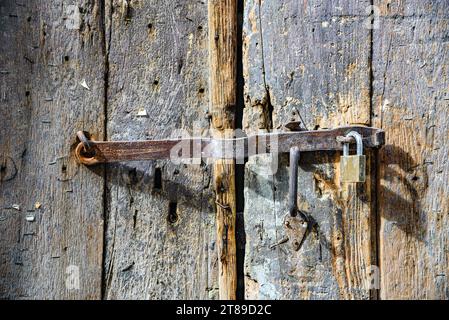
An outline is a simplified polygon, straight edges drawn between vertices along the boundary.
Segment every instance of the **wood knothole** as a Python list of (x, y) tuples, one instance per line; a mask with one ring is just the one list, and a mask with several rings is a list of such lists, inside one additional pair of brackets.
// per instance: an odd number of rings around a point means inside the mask
[(161, 190), (162, 188), (162, 172), (161, 168), (155, 168), (154, 176), (153, 189), (157, 190)]
[(171, 224), (173, 224), (177, 222), (178, 220), (177, 206), (177, 202), (169, 202), (169, 208), (168, 212), (167, 221)]
[(18, 172), (17, 167), (13, 158), (9, 156), (6, 156), (0, 164), (0, 182), (4, 182), (12, 180), (16, 177), (17, 173)]

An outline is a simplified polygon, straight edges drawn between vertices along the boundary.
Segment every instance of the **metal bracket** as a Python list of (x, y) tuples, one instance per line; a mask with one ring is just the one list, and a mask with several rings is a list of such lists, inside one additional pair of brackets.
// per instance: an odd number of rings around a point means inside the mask
[[(290, 169), (289, 176), (288, 212), (284, 218), (284, 224), (286, 236), (283, 239), (281, 243), (289, 242), (294, 251), (298, 251), (301, 247), (307, 234), (309, 224), (307, 216), (302, 211), (298, 210), (297, 202), (298, 186), (298, 172), (300, 156), (300, 149), (297, 145), (290, 148), (290, 160), (289, 165)], [(338, 142), (343, 144), (343, 150), (347, 153), (349, 149), (349, 143), (353, 142), (358, 138), (362, 140), (361, 135), (357, 135), (356, 137), (350, 136), (338, 136), (335, 138)], [(301, 131), (300, 122), (291, 122), (284, 126), (292, 131)], [(363, 147), (362, 141), (357, 141), (357, 152), (361, 154), (363, 150), (360, 149)], [(384, 142), (384, 137), (382, 137), (381, 142)]]
[[(289, 170), (290, 168), (289, 177), (289, 185), (288, 208), (288, 213), (284, 218), (284, 226), (286, 231), (286, 235), (291, 246), (294, 251), (298, 251), (302, 244), (306, 235), (308, 227), (308, 223), (306, 215), (302, 211), (298, 210), (297, 202), (298, 184), (298, 174), (300, 155), (300, 150), (298, 146), (295, 146), (290, 149)], [(290, 130), (300, 130), (299, 125), (294, 127), (290, 125)]]
[(308, 222), (299, 215), (295, 216), (291, 216), (287, 214), (284, 219), (284, 225), (288, 241), (294, 251), (298, 251), (301, 247), (304, 241), (308, 228)]

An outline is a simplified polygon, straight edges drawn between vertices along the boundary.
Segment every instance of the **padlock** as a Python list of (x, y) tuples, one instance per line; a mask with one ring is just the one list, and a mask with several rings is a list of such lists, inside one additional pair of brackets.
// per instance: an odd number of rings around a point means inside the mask
[(361, 182), (365, 182), (366, 176), (365, 169), (366, 171), (366, 159), (364, 154), (363, 156), (363, 145), (362, 136), (358, 133), (354, 131), (350, 131), (345, 137), (354, 137), (356, 141), (357, 149), (356, 155), (349, 155), (349, 143), (343, 143), (343, 155), (341, 158), (341, 166), (340, 170), (341, 176), (341, 182), (347, 182), (352, 183)]

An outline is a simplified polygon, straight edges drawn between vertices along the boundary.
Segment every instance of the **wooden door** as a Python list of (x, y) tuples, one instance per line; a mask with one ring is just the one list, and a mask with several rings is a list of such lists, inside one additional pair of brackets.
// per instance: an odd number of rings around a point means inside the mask
[[(15, 1), (2, 1), (0, 5), (1, 69), (0, 80), (1, 100), (1, 177), (0, 198), (1, 214), (0, 229), (1, 253), (0, 272), (1, 276), (0, 297), (33, 299), (44, 298), (96, 299), (101, 298), (104, 213), (103, 188), (104, 169), (100, 166), (93, 171), (78, 165), (71, 153), (75, 142), (73, 132), (87, 127), (99, 139), (105, 138), (105, 70), (104, 31), (102, 19), (103, 10), (99, 2), (84, 5), (80, 8), (70, 7), (71, 1), (50, 2), (46, 1), (30, 1), (19, 3)], [(61, 12), (74, 18), (70, 20), (62, 20)]]
[[(247, 298), (260, 299), (368, 299), (376, 296), (364, 281), (371, 265), (376, 265), (375, 226), (376, 218), (375, 211), (374, 176), (370, 174), (366, 183), (356, 186), (339, 182), (339, 153), (315, 153), (302, 155), (298, 181), (299, 207), (309, 218), (310, 229), (299, 251), (293, 251), (287, 243), (276, 245), (285, 236), (284, 217), (287, 213), (288, 177), (288, 156), (275, 157), (267, 156), (254, 157), (248, 161), (245, 174), (245, 217), (246, 235), (245, 286)], [(294, 1), (246, 1), (243, 37), (244, 42), (245, 94), (244, 130), (282, 130), (284, 124), (292, 120), (303, 121), (303, 129), (316, 130), (354, 124), (370, 125), (370, 62), (371, 30), (364, 27), (366, 18), (365, 9), (369, 2)], [(370, 153), (368, 162), (369, 171), (372, 166)]]
[[(247, 162), (245, 176), (245, 228), (247, 241), (245, 259), (245, 294), (246, 298), (305, 299), (448, 299), (448, 244), (448, 170), (444, 162), (448, 155), (447, 100), (448, 80), (448, 1), (440, 1), (261, 1), (246, 1), (243, 37), (243, 59), (245, 83), (245, 130), (276, 130), (291, 119), (302, 120), (309, 131), (347, 124), (370, 125), (385, 129), (387, 138), (386, 146), (378, 153), (369, 153), (368, 181), (358, 187), (342, 185), (339, 180), (339, 154), (302, 155), (299, 178), (299, 206), (309, 216), (312, 226), (300, 250), (294, 253), (286, 244), (276, 245), (284, 236), (283, 218), (286, 212), (288, 169), (288, 158), (255, 157)], [(269, 175), (274, 160), (278, 169), (274, 175)]]
[[(0, 3), (0, 278), (0, 298), (25, 299), (209, 299), (243, 297), (250, 299), (376, 299), (449, 298), (448, 291), (448, 158), (449, 62), (448, 41), (449, 5), (447, 1), (390, 0), (336, 1), (315, 0), (301, 1), (248, 0), (168, 1), (117, 0), (97, 1), (4, 1)], [(76, 131), (85, 129), (97, 140), (165, 139), (179, 134), (226, 136), (225, 129), (242, 128), (248, 133), (285, 130), (284, 123), (298, 119), (308, 131), (353, 124), (379, 127), (386, 131), (386, 147), (367, 153), (367, 183), (356, 185), (340, 183), (339, 152), (301, 154), (298, 205), (308, 218), (310, 227), (298, 252), (282, 241), (285, 236), (283, 220), (287, 210), (289, 155), (262, 155), (248, 158), (243, 170), (232, 162), (189, 164), (158, 160), (86, 167), (75, 162)]]
[(8, 298), (154, 299), (177, 298), (193, 299), (217, 297), (218, 292), (216, 271), (217, 261), (215, 246), (215, 219), (210, 166), (195, 166), (175, 165), (167, 161), (128, 163), (90, 168), (77, 164), (73, 152), (76, 130), (88, 130), (96, 140), (147, 139), (167, 138), (177, 129), (209, 129), (208, 104), (208, 65), (207, 3), (176, 1), (100, 1), (82, 2), (64, 1), (52, 2), (35, 0), (21, 3), (2, 0), (0, 25), (2, 46), (0, 83), (2, 112), (1, 141), (1, 231), (0, 296)]
[[(194, 299), (214, 297), (218, 289), (214, 281), (215, 269), (217, 265), (215, 254), (215, 218), (212, 200), (211, 168), (203, 165), (176, 165), (168, 161), (146, 161), (108, 166), (105, 179), (105, 280), (105, 298), (136, 299)], [(209, 128), (208, 107), (208, 97), (207, 2), (162, 1), (129, 1), (126, 8), (121, 2), (114, 1), (105, 7), (105, 19), (107, 63), (107, 86), (106, 131), (108, 140), (165, 139), (183, 128), (192, 135), (194, 126), (204, 130)]]

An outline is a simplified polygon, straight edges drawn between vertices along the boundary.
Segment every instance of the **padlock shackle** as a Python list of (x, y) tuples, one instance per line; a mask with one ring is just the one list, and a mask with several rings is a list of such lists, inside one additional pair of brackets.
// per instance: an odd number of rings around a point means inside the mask
[[(344, 137), (352, 137), (356, 140), (357, 154), (358, 155), (363, 155), (363, 142), (362, 137), (359, 133), (355, 131), (352, 131), (345, 135), (347, 136)], [(344, 143), (343, 146), (343, 154), (344, 156), (348, 156), (349, 154), (349, 143)]]

